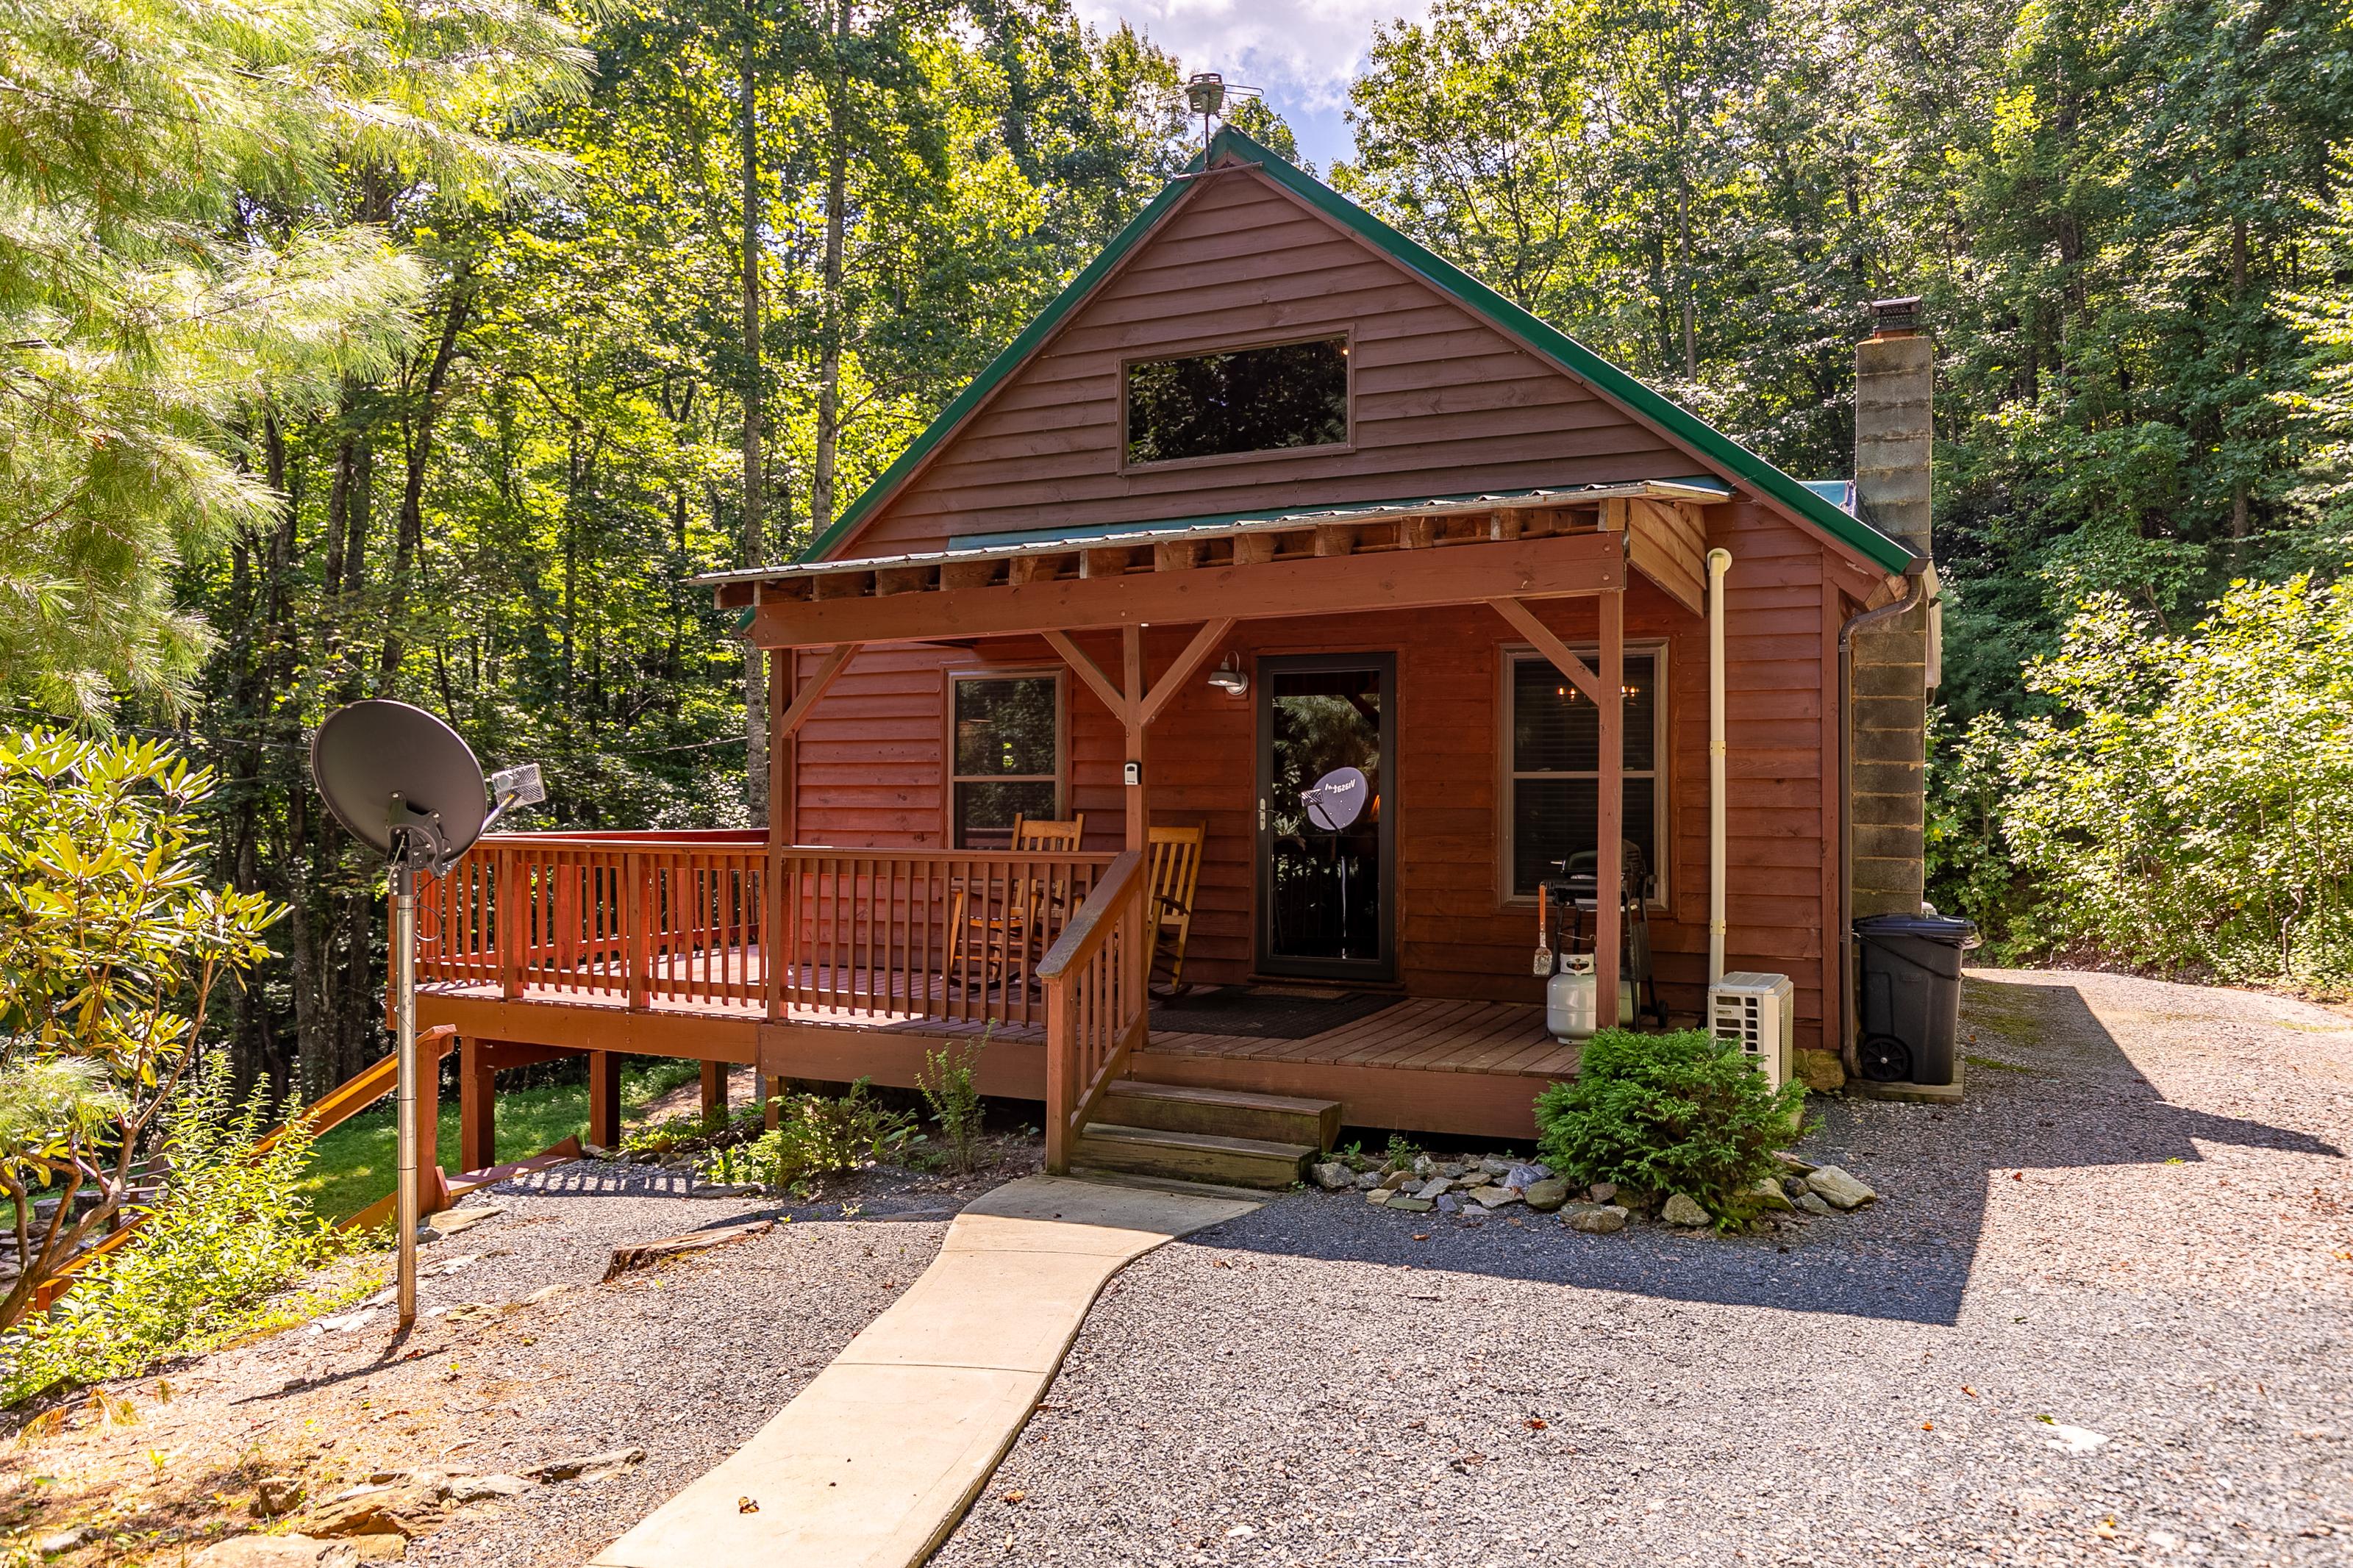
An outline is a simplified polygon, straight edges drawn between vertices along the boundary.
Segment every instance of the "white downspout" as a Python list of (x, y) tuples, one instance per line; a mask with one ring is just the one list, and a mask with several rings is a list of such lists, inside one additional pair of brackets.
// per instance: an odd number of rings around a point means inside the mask
[(1727, 754), (1725, 671), (1724, 581), (1734, 559), (1728, 551), (1715, 547), (1705, 555), (1709, 634), (1709, 888), (1708, 984), (1713, 986), (1724, 974), (1726, 931), (1725, 898)]

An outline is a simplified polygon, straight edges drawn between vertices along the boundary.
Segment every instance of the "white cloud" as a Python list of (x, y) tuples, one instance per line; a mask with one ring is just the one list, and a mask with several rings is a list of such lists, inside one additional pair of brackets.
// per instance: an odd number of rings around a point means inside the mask
[(1427, 0), (1074, 0), (1079, 16), (1101, 28), (1126, 21), (1178, 58), (1187, 71), (1217, 70), (1232, 79), (1258, 87), (1299, 133), (1303, 153), (1320, 164), (1348, 154), (1351, 145), (1343, 116), (1349, 84), (1364, 67), (1376, 26), (1403, 17), (1419, 20), (1427, 11)]

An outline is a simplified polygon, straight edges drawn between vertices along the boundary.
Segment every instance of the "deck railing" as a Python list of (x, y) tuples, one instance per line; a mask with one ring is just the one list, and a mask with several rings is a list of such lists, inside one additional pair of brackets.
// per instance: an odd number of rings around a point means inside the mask
[(1124, 1074), (1131, 1055), (1145, 1039), (1152, 927), (1148, 910), (1149, 880), (1143, 854), (1131, 850), (1118, 856), (1037, 968), (1045, 988), (1048, 1020), (1046, 1168), (1056, 1174), (1067, 1173), (1072, 1149), (1109, 1085)]
[(1038, 1024), (1048, 1016), (1037, 967), (1113, 859), (1109, 854), (816, 848), (799, 846), (778, 852), (776, 862), (781, 927), (776, 971), (779, 1016), (807, 1016)]
[(478, 842), (445, 878), (430, 879), (420, 889), (418, 978), (423, 984), (495, 984), (510, 999), (533, 990), (646, 1009), (659, 1001), (753, 1007), (766, 998), (760, 959), (768, 880), (765, 836), (755, 830), (593, 835), (492, 835)]
[(1059, 1171), (1097, 1101), (1145, 1037), (1151, 930), (1144, 855), (771, 847), (757, 832), (486, 836), (446, 875), (419, 889), (419, 982), (627, 1007), (757, 1012), (779, 1020), (892, 1023), (929, 1020), (1043, 1027), (1048, 1047), (1049, 1163)]

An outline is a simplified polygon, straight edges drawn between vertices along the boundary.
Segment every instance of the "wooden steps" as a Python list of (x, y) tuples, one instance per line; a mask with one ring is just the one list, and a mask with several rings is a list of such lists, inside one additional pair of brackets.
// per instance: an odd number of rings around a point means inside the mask
[(1113, 1083), (1072, 1152), (1072, 1166), (1103, 1173), (1257, 1189), (1281, 1189), (1299, 1181), (1307, 1160), (1329, 1146), (1339, 1127), (1340, 1105), (1335, 1101), (1129, 1080)]

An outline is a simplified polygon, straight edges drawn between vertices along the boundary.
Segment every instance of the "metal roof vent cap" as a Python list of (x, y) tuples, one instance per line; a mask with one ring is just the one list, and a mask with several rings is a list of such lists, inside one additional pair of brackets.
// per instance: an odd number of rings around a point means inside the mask
[(1915, 336), (1918, 332), (1921, 299), (1918, 295), (1873, 300), (1869, 304), (1873, 337), (1883, 339)]

